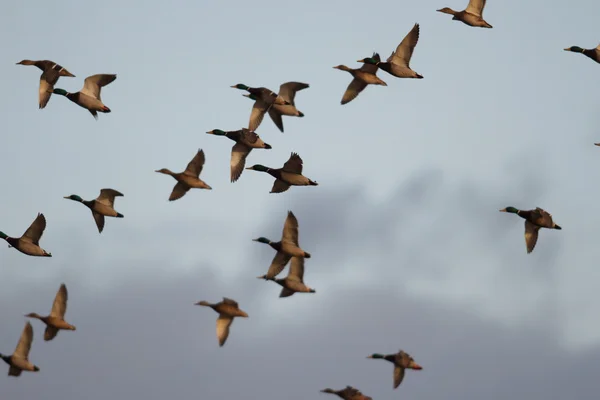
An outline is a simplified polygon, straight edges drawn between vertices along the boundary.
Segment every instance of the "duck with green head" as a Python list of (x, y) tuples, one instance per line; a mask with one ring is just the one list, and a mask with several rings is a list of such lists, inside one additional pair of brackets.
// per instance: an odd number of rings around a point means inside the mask
[(576, 46), (572, 46), (568, 48), (565, 48), (564, 51), (568, 51), (578, 53), (580, 53), (584, 55), (598, 63), (600, 63), (600, 46), (599, 44), (596, 48), (592, 49), (584, 49), (580, 47)]
[(520, 210), (514, 207), (510, 206), (498, 211), (502, 212), (513, 213), (525, 219), (525, 238), (527, 253), (531, 253), (535, 247), (538, 237), (539, 230), (543, 228), (561, 230), (562, 228), (554, 222), (550, 213), (538, 207), (532, 210)]
[(282, 237), (280, 241), (274, 242), (265, 237), (261, 237), (252, 240), (254, 241), (268, 245), (277, 252), (275, 255), (269, 268), (267, 274), (257, 277), (260, 279), (273, 279), (283, 270), (292, 257), (299, 257), (310, 258), (311, 254), (303, 250), (299, 245), (299, 226), (298, 221), (292, 211), (289, 211), (285, 221), (282, 233)]
[(364, 63), (362, 67), (358, 69), (353, 69), (341, 64), (332, 68), (348, 72), (353, 76), (353, 79), (347, 88), (342, 98), (341, 103), (343, 105), (348, 103), (356, 98), (369, 84), (376, 85), (387, 86), (387, 83), (380, 79), (376, 74), (378, 67), (378, 63), (381, 61), (379, 53), (374, 53), (371, 58), (372, 62)]
[(486, 0), (469, 0), (469, 3), (466, 9), (462, 11), (456, 11), (448, 7), (443, 8), (436, 11), (448, 14), (453, 15), (452, 20), (460, 21), (469, 26), (473, 27), (490, 28), (494, 28), (483, 19), (483, 11), (486, 4)]
[(84, 82), (84, 87), (78, 92), (74, 93), (70, 93), (63, 89), (54, 89), (53, 93), (64, 96), (79, 106), (88, 110), (97, 121), (98, 117), (97, 112), (108, 113), (112, 111), (101, 101), (101, 88), (113, 82), (116, 78), (116, 74), (97, 74), (92, 76), (87, 77)]
[(404, 378), (405, 373), (405, 369), (420, 370), (424, 369), (420, 365), (416, 363), (412, 357), (407, 353), (401, 350), (398, 353), (394, 354), (385, 355), (377, 353), (371, 355), (366, 358), (375, 359), (383, 359), (390, 362), (394, 364), (394, 390), (400, 385)]
[(318, 186), (318, 183), (302, 175), (303, 166), (303, 162), (298, 154), (292, 152), (290, 157), (282, 168), (276, 169), (257, 164), (246, 168), (247, 169), (261, 172), (265, 172), (276, 178), (270, 193), (281, 193), (287, 191), (292, 186)]
[(48, 257), (52, 257), (51, 253), (48, 252), (39, 246), (39, 241), (41, 238), (46, 227), (46, 220), (43, 214), (39, 213), (37, 217), (34, 221), (21, 237), (17, 238), (10, 237), (4, 233), (0, 231), (0, 238), (5, 240), (9, 243), (9, 248), (12, 247), (24, 254), (31, 256)]
[(411, 31), (409, 32), (395, 50), (388, 58), (386, 62), (381, 62), (372, 57), (365, 58), (357, 61), (367, 64), (374, 65), (394, 76), (400, 78), (414, 78), (421, 79), (424, 77), (412, 70), (409, 65), (415, 47), (418, 41), (420, 31), (419, 24), (415, 24)]
[(28, 359), (33, 339), (33, 329), (30, 322), (26, 322), (19, 341), (13, 354), (9, 356), (9, 355), (0, 354), (0, 358), (9, 366), (8, 376), (20, 377), (22, 371), (37, 372), (41, 369), (32, 363)]
[(304, 117), (304, 114), (295, 107), (295, 96), (298, 91), (308, 88), (309, 84), (298, 82), (286, 82), (280, 86), (278, 95), (291, 104), (287, 105), (282, 105), (274, 104), (271, 108), (265, 107), (264, 103), (260, 101), (259, 97), (253, 94), (247, 94), (243, 96), (255, 101), (250, 119), (249, 129), (256, 130), (262, 121), (264, 114), (267, 110), (270, 117), (279, 130), (283, 133), (284, 131), (282, 116), (287, 116)]
[(45, 108), (49, 100), (54, 89), (54, 86), (60, 77), (76, 77), (62, 66), (50, 60), (29, 60), (25, 59), (17, 63), (17, 65), (34, 66), (43, 71), (40, 77), (39, 90), (39, 109)]
[(271, 106), (275, 104), (284, 105), (289, 105), (290, 103), (277, 94), (270, 90), (264, 87), (255, 88), (240, 83), (230, 87), (241, 90), (245, 90), (254, 95), (268, 106)]
[(102, 233), (105, 223), (105, 216), (108, 217), (124, 218), (123, 214), (117, 212), (114, 208), (115, 197), (123, 197), (122, 193), (110, 188), (104, 188), (106, 189), (101, 189), (100, 194), (96, 199), (87, 201), (82, 199), (80, 196), (76, 195), (65, 196), (64, 198), (79, 202), (83, 204), (90, 209), (96, 223), (99, 233)]
[(218, 129), (214, 129), (205, 133), (220, 136), (224, 136), (237, 143), (232, 147), (230, 165), (230, 178), (231, 182), (237, 181), (241, 175), (244, 169), (246, 160), (252, 149), (272, 149), (271, 145), (266, 143), (254, 132), (244, 128), (240, 130), (234, 131), (225, 131)]

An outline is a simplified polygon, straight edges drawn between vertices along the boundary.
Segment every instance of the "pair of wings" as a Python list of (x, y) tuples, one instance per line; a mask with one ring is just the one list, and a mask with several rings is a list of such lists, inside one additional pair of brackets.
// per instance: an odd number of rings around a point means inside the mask
[[(260, 99), (257, 99), (254, 104), (250, 116), (248, 129), (251, 131), (255, 131), (259, 127), (263, 120), (266, 112), (268, 112), (275, 125), (283, 132), (283, 128), (282, 115), (271, 105), (266, 103)], [(281, 85), (278, 95), (293, 106), (295, 106), (295, 98), (296, 92), (309, 87), (309, 85), (301, 82), (288, 82)]]
[[(63, 320), (66, 312), (67, 307), (68, 293), (64, 282), (59, 289), (56, 295), (51, 311), (50, 316)], [(49, 341), (53, 339), (58, 333), (58, 329), (51, 325), (47, 325), (45, 331), (44, 336), (44, 340)]]
[[(541, 227), (530, 222), (525, 219), (525, 239), (526, 243), (527, 253), (531, 253), (535, 247), (538, 239), (539, 231)], [(552, 215), (548, 212), (538, 207), (533, 211), (538, 214), (538, 218), (549, 219), (550, 222), (552, 222)]]
[(36, 61), (34, 65), (43, 71), (43, 72), (40, 78), (39, 93), (39, 108), (41, 109), (45, 108), (50, 98), (55, 85), (63, 72), (62, 76), (69, 76), (74, 77), (74, 75), (58, 64), (49, 60), (42, 60), (40, 61)]
[[(119, 196), (120, 197), (125, 196), (121, 193), (113, 189), (105, 188), (107, 189), (101, 189), (100, 194), (96, 199), (96, 202), (100, 203), (114, 210), (114, 203), (115, 197)], [(103, 231), (105, 223), (104, 215), (94, 211), (92, 213), (98, 229), (100, 233)]]
[[(183, 172), (183, 174), (196, 178), (199, 178), (203, 168), (205, 161), (205, 156), (203, 150), (199, 149), (197, 153), (194, 157), (188, 164), (186, 168)], [(174, 187), (172, 192), (169, 198), (169, 201), (173, 201), (178, 199), (184, 196), (188, 192), (190, 188), (185, 183), (178, 182)]]
[[(301, 175), (303, 168), (303, 161), (300, 156), (296, 153), (292, 152), (291, 156), (281, 169), (282, 172), (284, 172)], [(276, 179), (274, 183), (270, 193), (281, 193), (289, 190), (290, 184), (280, 179)]]

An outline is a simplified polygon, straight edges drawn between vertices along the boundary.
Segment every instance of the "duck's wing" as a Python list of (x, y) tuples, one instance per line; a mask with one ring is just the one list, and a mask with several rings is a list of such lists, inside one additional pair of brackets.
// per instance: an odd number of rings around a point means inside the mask
[(216, 326), (216, 332), (220, 347), (224, 345), (229, 335), (230, 327), (233, 321), (233, 317), (228, 316), (222, 314), (221, 313), (217, 319)]
[(531, 253), (535, 247), (536, 243), (537, 243), (538, 235), (540, 227), (526, 220), (525, 223), (525, 238), (527, 250), (527, 253)]
[(284, 132), (283, 122), (282, 119), (282, 115), (275, 107), (271, 107), (270, 109), (269, 107), (268, 113), (273, 122), (278, 128), (281, 132)]
[(303, 166), (303, 161), (300, 156), (296, 153), (292, 152), (290, 157), (287, 162), (283, 165), (282, 170), (286, 172), (298, 174), (302, 174)]
[(247, 156), (248, 156), (252, 149), (243, 143), (239, 142), (232, 147), (231, 159), (230, 164), (230, 178), (231, 182), (237, 181), (241, 175), (244, 169)]
[[(378, 71), (379, 67), (375, 64), (363, 63), (363, 64), (359, 70), (367, 73), (374, 74)], [(381, 60), (380, 55), (377, 53), (373, 53), (372, 57), (376, 62), (380, 62)]]
[(190, 190), (189, 186), (181, 182), (178, 182), (174, 187), (171, 194), (169, 198), (169, 201), (174, 201), (181, 198), (182, 197)]
[[(362, 80), (358, 78), (354, 78), (349, 85), (346, 90), (342, 98), (341, 103), (343, 105), (348, 103), (353, 100), (366, 88), (368, 84)], [(366, 66), (372, 66), (369, 64), (364, 64), (362, 69)]]
[(203, 166), (205, 162), (205, 156), (203, 150), (199, 149), (197, 153), (194, 157), (188, 164), (184, 172), (187, 175), (192, 176), (198, 178), (201, 172), (202, 172)]
[(56, 295), (51, 311), (50, 316), (59, 318), (63, 319), (66, 312), (67, 306), (68, 296), (68, 292), (65, 284), (63, 283), (60, 287)]
[(113, 82), (117, 78), (116, 74), (98, 74), (87, 77), (85, 80), (83, 89), (80, 92), (97, 99), (101, 101), (101, 88)]
[(290, 268), (287, 279), (299, 282), (303, 282), (304, 268), (304, 257), (292, 257)]
[(270, 192), (271, 193), (281, 193), (287, 191), (290, 187), (291, 185), (284, 181), (279, 179), (276, 179), (274, 183)]
[(94, 211), (92, 211), (93, 216), (98, 229), (100, 234), (102, 232), (105, 224), (105, 219), (103, 215), (98, 213)]
[(274, 278), (275, 277), (282, 272), (285, 267), (292, 257), (284, 252), (278, 251), (275, 255), (269, 268), (266, 276), (270, 278)]
[(279, 95), (285, 100), (291, 104), (295, 106), (295, 101), (294, 103), (296, 92), (308, 88), (309, 86), (308, 84), (299, 82), (288, 82), (280, 85)]
[(261, 100), (256, 100), (252, 108), (251, 114), (250, 116), (248, 129), (251, 131), (255, 131), (259, 127), (263, 120), (266, 112), (270, 109), (270, 106)]
[(58, 329), (52, 326), (48, 325), (47, 324), (44, 334), (44, 339), (45, 341), (49, 341), (55, 338), (58, 333)]
[(280, 293), (279, 297), (282, 298), (288, 297), (294, 294), (295, 293), (294, 291), (287, 288), (283, 287)]
[(400, 44), (399, 44), (394, 52), (388, 57), (387, 61), (399, 66), (409, 68), (410, 61), (415, 47), (418, 41), (419, 37), (420, 29), (419, 24), (415, 24), (411, 31), (407, 34)]
[(486, 0), (470, 0), (468, 5), (465, 11), (468, 13), (481, 17), (482, 17), (484, 8), (486, 3)]
[(97, 198), (96, 201), (105, 205), (111, 208), (115, 207), (114, 206), (114, 201), (115, 197), (119, 196), (120, 197), (124, 196), (121, 192), (108, 188), (104, 188), (106, 189), (101, 189), (100, 194)]
[(404, 378), (405, 372), (405, 368), (396, 365), (394, 368), (394, 389), (398, 387), (400, 385)]
[(36, 245), (39, 245), (39, 241), (41, 238), (46, 227), (46, 220), (43, 214), (39, 213), (37, 217), (30, 226), (25, 232), (21, 238), (21, 240), (28, 241)]
[(282, 242), (287, 242), (291, 243), (296, 246), (298, 246), (299, 229), (298, 228), (298, 221), (292, 211), (288, 211), (288, 215), (285, 221), (282, 234)]
[(234, 300), (230, 298), (224, 297), (223, 296), (223, 301), (221, 301), (225, 304), (227, 304), (236, 308), (240, 308), (239, 307), (238, 303)]
[(33, 329), (31, 323), (27, 322), (22, 332), (22, 334), (13, 355), (14, 356), (24, 360), (28, 360), (28, 357), (30, 350), (33, 338)]
[(45, 72), (40, 79), (39, 92), (39, 109), (45, 108), (52, 94), (52, 90), (54, 89), (54, 85), (48, 82), (45, 78)]
[(21, 375), (22, 371), (22, 370), (16, 367), (11, 365), (9, 368), (8, 375), (9, 376), (19, 377)]

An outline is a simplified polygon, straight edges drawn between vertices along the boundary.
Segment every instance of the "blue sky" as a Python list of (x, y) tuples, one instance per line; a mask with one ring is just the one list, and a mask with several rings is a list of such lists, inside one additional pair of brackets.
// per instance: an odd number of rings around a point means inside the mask
[[(78, 327), (77, 332), (61, 332), (52, 343), (42, 342), (43, 325), (34, 320), (35, 339), (30, 357), (43, 371), (4, 381), (8, 399), (23, 400), (69, 389), (73, 397), (101, 398), (131, 394), (151, 400), (169, 394), (229, 398), (250, 390), (256, 397), (276, 399), (286, 382), (300, 386), (291, 399), (319, 396), (319, 389), (354, 385), (375, 399), (399, 395), (414, 399), (459, 395), (466, 399), (530, 395), (529, 399), (548, 398), (575, 386), (580, 399), (593, 399), (596, 379), (579, 368), (600, 363), (600, 324), (597, 319), (600, 249), (597, 245), (600, 149), (595, 90), (600, 79), (600, 66), (582, 55), (562, 51), (572, 45), (593, 49), (600, 40), (595, 29), (600, 6), (597, 2), (488, 1), (484, 16), (494, 29), (474, 29), (434, 11), (445, 6), (461, 10), (467, 4), (457, 0), (412, 3), (393, 1), (358, 7), (342, 1), (289, 3), (272, 1), (232, 2), (106, 2), (95, 5), (64, 1), (8, 4), (0, 19), (4, 82), (0, 102), (4, 124), (0, 176), (3, 186), (0, 230), (16, 237), (42, 212), (49, 223), (41, 242), (54, 258), (31, 258), (0, 245), (4, 290), (0, 292), (0, 353), (12, 352), (22, 329), (24, 313), (47, 313), (60, 282), (66, 282), (71, 297), (66, 319)], [(211, 129), (236, 130), (247, 125), (252, 102), (230, 86), (239, 83), (276, 89), (287, 80), (310, 83), (295, 99), (305, 118), (285, 117), (283, 135), (267, 117), (257, 131), (274, 149), (253, 151), (246, 163), (281, 167), (293, 150), (304, 159), (304, 173), (320, 186), (292, 188), (282, 195), (269, 194), (272, 177), (246, 170), (237, 183), (229, 183), (230, 139), (204, 134)], [(254, 278), (266, 271), (274, 253), (251, 239), (262, 235), (277, 240), (288, 208), (299, 218), (301, 246), (314, 256), (306, 264), (305, 282), (318, 292), (279, 300), (277, 288)], [(340, 63), (357, 69), (359, 60), (376, 51), (386, 58), (417, 21), (422, 30), (410, 65), (424, 80), (397, 79), (379, 70), (388, 87), (369, 87), (347, 106), (338, 104), (352, 76), (332, 68)], [(14, 65), (22, 59), (50, 59), (66, 67), (76, 78), (61, 78), (56, 87), (77, 92), (89, 74), (116, 73), (118, 79), (102, 90), (102, 100), (113, 111), (98, 120), (63, 97), (53, 96), (44, 111), (37, 108), (39, 69)], [(202, 177), (214, 190), (193, 190), (177, 202), (166, 201), (176, 181), (153, 171), (162, 167), (181, 172), (200, 147), (207, 155)], [(508, 205), (528, 209), (539, 206), (551, 212), (563, 231), (542, 231), (535, 252), (526, 255), (522, 219), (497, 212)], [(218, 348), (214, 331), (216, 313), (191, 305), (198, 300), (218, 301), (223, 295), (236, 299), (251, 318), (234, 322), (226, 347)], [(99, 236), (89, 210), (61, 197), (74, 194), (93, 200), (105, 186), (125, 193), (114, 205), (125, 219), (107, 219), (104, 232)], [(426, 368), (408, 375), (397, 394), (391, 390), (392, 368), (363, 358), (374, 352), (393, 353), (402, 347)], [(239, 384), (222, 387), (225, 371), (239, 377)], [(475, 384), (460, 381), (472, 373)], [(579, 369), (573, 375), (561, 365)]]

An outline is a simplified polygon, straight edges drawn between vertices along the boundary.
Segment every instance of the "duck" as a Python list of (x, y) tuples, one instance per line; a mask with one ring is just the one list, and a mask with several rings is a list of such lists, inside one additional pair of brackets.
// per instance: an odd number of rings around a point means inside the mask
[(192, 188), (212, 190), (212, 188), (202, 180), (199, 177), (202, 171), (205, 160), (205, 156), (203, 150), (199, 149), (197, 153), (194, 157), (188, 164), (184, 172), (175, 173), (166, 168), (162, 168), (154, 172), (170, 175), (179, 182), (174, 187), (168, 201), (173, 201), (181, 198)]
[(44, 341), (49, 341), (55, 338), (59, 330), (68, 330), (75, 331), (76, 327), (66, 322), (64, 318), (67, 308), (68, 294), (66, 284), (62, 283), (55, 297), (50, 315), (46, 316), (41, 316), (36, 313), (28, 313), (25, 317), (38, 319), (46, 324), (46, 328), (44, 336)]
[(275, 169), (258, 164), (245, 168), (246, 169), (253, 170), (261, 172), (265, 172), (276, 178), (270, 193), (281, 193), (287, 191), (292, 186), (318, 186), (318, 183), (302, 175), (303, 161), (297, 153), (292, 152), (290, 157), (283, 166), (283, 168)]
[(219, 345), (221, 347), (225, 344), (229, 335), (231, 325), (235, 317), (239, 317), (248, 318), (248, 314), (239, 308), (238, 303), (230, 298), (224, 297), (222, 301), (218, 303), (210, 303), (206, 301), (200, 301), (194, 304), (196, 305), (210, 307), (219, 314), (216, 324), (216, 333)]
[(292, 211), (289, 211), (284, 224), (281, 241), (274, 242), (264, 237), (260, 237), (252, 240), (254, 241), (268, 245), (276, 251), (276, 253), (268, 270), (267, 274), (257, 277), (260, 279), (272, 279), (282, 272), (285, 267), (292, 257), (297, 256), (295, 257), (311, 258), (311, 254), (303, 250), (299, 245), (299, 226), (297, 218)]
[(110, 108), (105, 105), (104, 104), (101, 99), (101, 88), (113, 82), (117, 78), (117, 74), (98, 74), (87, 77), (85, 80), (83, 88), (78, 92), (74, 93), (70, 93), (63, 89), (58, 88), (51, 91), (55, 94), (64, 96), (81, 107), (88, 110), (97, 121), (98, 117), (98, 112), (107, 113), (111, 112)]
[(30, 60), (26, 59), (16, 63), (16, 65), (35, 66), (43, 71), (40, 77), (39, 94), (39, 109), (45, 108), (50, 98), (55, 85), (60, 77), (76, 77), (73, 74), (59, 64), (49, 60)]
[(297, 257), (295, 256), (291, 258), (290, 268), (287, 277), (282, 279), (266, 278), (268, 280), (274, 281), (282, 287), (279, 297), (283, 298), (291, 296), (295, 293), (316, 293), (316, 290), (307, 286), (303, 281), (304, 271), (304, 261), (305, 257)]
[(8, 376), (20, 377), (22, 371), (39, 372), (40, 368), (29, 361), (29, 354), (33, 338), (33, 329), (30, 322), (26, 322), (19, 341), (12, 355), (8, 355), (0, 354), (0, 358), (9, 366)]
[(328, 388), (321, 390), (322, 393), (334, 394), (341, 398), (345, 400), (372, 400), (372, 398), (368, 396), (364, 395), (357, 389), (351, 386), (346, 386), (346, 388), (339, 390), (335, 390)]
[(468, 6), (465, 10), (461, 11), (455, 11), (448, 7), (445, 7), (436, 11), (448, 14), (453, 15), (453, 20), (461, 21), (461, 22), (472, 27), (493, 28), (490, 24), (483, 19), (483, 11), (487, 0), (469, 0)]
[(231, 182), (236, 182), (240, 177), (244, 169), (247, 156), (248, 156), (253, 148), (260, 149), (270, 149), (273, 147), (262, 140), (258, 134), (248, 129), (242, 128), (241, 130), (233, 131), (225, 131), (218, 129), (214, 129), (205, 133), (220, 136), (224, 136), (236, 142), (236, 143), (232, 148), (230, 166), (230, 178)]
[(537, 207), (533, 210), (521, 210), (510, 206), (498, 211), (516, 214), (525, 220), (525, 239), (527, 251), (528, 254), (532, 252), (536, 245), (540, 228), (544, 228), (560, 230), (563, 229), (554, 222), (551, 214), (541, 208)]
[(387, 86), (387, 83), (380, 79), (376, 74), (378, 67), (376, 64), (380, 62), (380, 57), (378, 53), (374, 53), (371, 58), (375, 61), (375, 64), (371, 63), (364, 63), (362, 67), (358, 69), (353, 69), (341, 64), (332, 68), (349, 72), (354, 78), (349, 85), (342, 98), (341, 103), (343, 105), (348, 103), (356, 98), (369, 84)]
[(412, 357), (407, 353), (401, 350), (395, 354), (384, 355), (376, 353), (369, 356), (366, 358), (377, 359), (384, 359), (394, 364), (394, 390), (400, 385), (403, 380), (405, 373), (405, 369), (420, 370), (424, 369), (420, 365), (416, 363)]
[(596, 48), (592, 49), (584, 49), (580, 47), (576, 46), (572, 46), (568, 48), (565, 48), (564, 51), (568, 51), (577, 53), (581, 53), (598, 63), (600, 63), (600, 46), (599, 44)]
[(108, 188), (101, 189), (100, 194), (96, 199), (87, 201), (82, 199), (80, 196), (74, 194), (64, 197), (65, 199), (69, 199), (83, 204), (91, 210), (99, 232), (102, 233), (105, 223), (105, 216), (108, 217), (124, 218), (123, 214), (117, 212), (114, 208), (114, 201), (117, 196), (121, 197), (125, 196), (120, 191)]
[(393, 76), (400, 78), (411, 78), (422, 79), (423, 76), (412, 70), (409, 65), (414, 49), (418, 42), (420, 30), (419, 24), (417, 23), (397, 47), (395, 51), (391, 53), (386, 62), (381, 62), (369, 57), (357, 61), (367, 64), (374, 65)]
[(17, 238), (10, 237), (4, 233), (0, 231), (0, 238), (5, 240), (9, 243), (9, 248), (13, 247), (22, 253), (31, 256), (48, 257), (52, 257), (52, 254), (43, 249), (39, 245), (39, 241), (41, 238), (46, 227), (46, 220), (43, 214), (38, 213), (37, 217), (21, 237)]
[(281, 105), (275, 104), (268, 108), (259, 98), (259, 97), (253, 94), (244, 94), (243, 96), (255, 101), (252, 112), (249, 126), (257, 129), (262, 121), (267, 110), (270, 117), (273, 122), (283, 134), (284, 128), (282, 118), (283, 115), (287, 116), (304, 117), (304, 113), (298, 110), (295, 105), (295, 96), (298, 91), (308, 88), (309, 84), (298, 82), (286, 82), (280, 86), (280, 89), (278, 95), (291, 104), (287, 105)]

